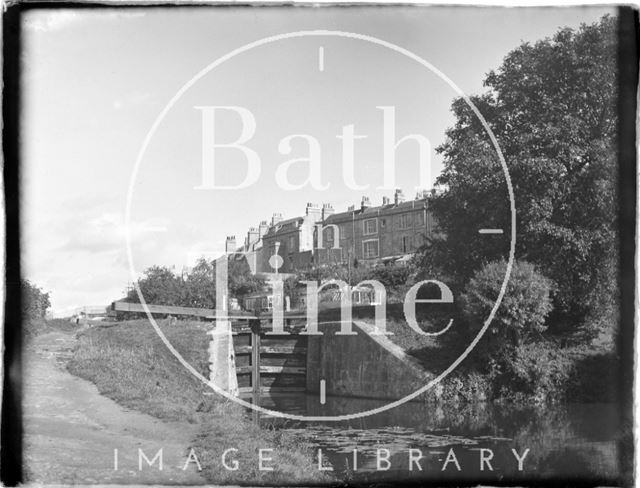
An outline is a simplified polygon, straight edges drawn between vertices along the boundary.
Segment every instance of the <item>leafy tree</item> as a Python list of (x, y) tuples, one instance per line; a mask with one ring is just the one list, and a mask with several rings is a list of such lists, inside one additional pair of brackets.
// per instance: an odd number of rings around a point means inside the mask
[(265, 284), (264, 280), (261, 279), (252, 274), (249, 265), (244, 257), (243, 259), (230, 259), (228, 267), (228, 286), (230, 295), (237, 298), (248, 293), (255, 292), (263, 288)]
[(22, 308), (22, 315), (25, 320), (28, 321), (45, 318), (47, 311), (51, 306), (49, 293), (45, 292), (39, 287), (33, 284), (28, 280), (23, 279), (21, 282)]
[(184, 306), (200, 308), (215, 308), (216, 300), (215, 275), (215, 262), (201, 258), (189, 272), (184, 280), (185, 294)]
[[(176, 275), (170, 268), (159, 266), (153, 266), (145, 270), (138, 284), (146, 302), (150, 304), (174, 306), (184, 306), (198, 308), (216, 308), (216, 262), (200, 259), (190, 271), (180, 276)], [(230, 297), (239, 297), (247, 293), (254, 292), (264, 287), (264, 281), (252, 274), (245, 259), (236, 259), (230, 258), (228, 264), (228, 288)], [(138, 293), (134, 290), (129, 293), (127, 300), (131, 302), (139, 302)]]
[[(508, 54), (499, 69), (488, 74), (484, 82), (489, 92), (472, 98), (496, 136), (506, 161), (514, 191), (517, 216), (517, 256), (536, 265), (557, 284), (558, 292), (554, 296), (556, 308), (561, 313), (556, 323), (579, 324), (592, 315), (600, 313), (616, 299), (617, 246), (616, 237), (616, 20), (606, 15), (597, 24), (581, 26), (578, 32), (564, 27), (552, 37), (532, 44), (526, 42)], [(431, 206), (443, 235), (418, 254), (417, 263), (425, 274), (447, 276), (460, 288), (486, 263), (506, 256), (509, 248), (510, 213), (506, 181), (495, 150), (480, 121), (462, 99), (456, 99), (452, 106), (457, 123), (447, 131), (447, 140), (437, 151), (444, 156), (444, 169), (437, 182), (446, 191), (434, 200)], [(478, 229), (483, 227), (503, 228), (507, 231), (501, 236), (478, 236)]]
[[(159, 266), (152, 266), (144, 271), (142, 278), (138, 280), (138, 285), (146, 303), (151, 304), (173, 306), (179, 306), (184, 304), (185, 294), (185, 288), (182, 279), (175, 274), (172, 270), (167, 267)], [(139, 302), (139, 298), (136, 290), (129, 292), (128, 301), (135, 302)]]

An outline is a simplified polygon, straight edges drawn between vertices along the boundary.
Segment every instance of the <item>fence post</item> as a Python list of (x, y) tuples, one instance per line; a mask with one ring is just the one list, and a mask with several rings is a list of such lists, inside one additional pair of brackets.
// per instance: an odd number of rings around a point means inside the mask
[[(251, 331), (251, 349), (252, 353), (251, 360), (252, 372), (251, 376), (252, 388), (252, 403), (255, 405), (259, 405), (260, 401), (260, 390), (261, 386), (260, 377), (260, 335), (261, 323), (260, 319), (250, 319), (249, 324)], [(255, 422), (257, 422), (259, 418), (257, 410), (253, 410), (253, 417)]]

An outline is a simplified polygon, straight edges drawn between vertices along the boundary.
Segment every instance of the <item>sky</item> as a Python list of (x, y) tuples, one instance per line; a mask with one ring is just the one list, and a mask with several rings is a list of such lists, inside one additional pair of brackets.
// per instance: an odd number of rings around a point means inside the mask
[[(426, 151), (431, 182), (443, 165), (434, 149), (445, 141), (445, 130), (455, 122), (449, 109), (457, 92), (433, 71), (397, 51), (365, 40), (331, 35), (311, 35), (281, 39), (248, 49), (203, 73), (204, 69), (233, 50), (267, 37), (302, 31), (340, 31), (375, 37), (416, 54), (445, 75), (467, 95), (482, 93), (485, 74), (498, 67), (506, 54), (519, 45), (553, 35), (561, 27), (590, 23), (613, 10), (595, 7), (517, 9), (456, 7), (263, 8), (33, 9), (23, 19), (22, 194), (23, 269), (25, 277), (51, 293), (53, 313), (61, 317), (82, 306), (105, 305), (122, 296), (129, 282), (151, 264), (173, 266), (178, 273), (201, 256), (212, 257), (222, 253), (227, 234), (242, 241), (248, 228), (280, 211), (285, 218), (303, 215), (306, 203), (331, 203), (338, 212), (368, 196), (375, 205), (393, 192), (383, 187), (384, 128), (382, 107), (395, 107), (395, 140), (418, 133), (432, 148)], [(246, 188), (230, 190), (212, 188), (204, 170), (211, 165), (205, 145), (232, 143), (244, 133), (260, 169), (257, 180)], [(247, 156), (238, 148), (215, 149), (215, 185), (237, 186), (247, 177)], [(409, 139), (396, 148), (396, 184), (412, 199), (418, 184), (418, 143)], [(363, 188), (354, 189), (345, 182), (342, 130), (354, 127), (354, 181)], [(304, 185), (310, 165), (292, 160), (308, 157), (311, 143), (317, 163), (319, 185)], [(204, 133), (206, 109), (197, 107), (236, 107), (215, 109), (215, 131)], [(127, 258), (125, 217), (129, 198), (132, 262)], [(278, 182), (278, 174), (299, 189), (285, 190)], [(184, 88), (182, 95), (167, 109), (168, 103)]]

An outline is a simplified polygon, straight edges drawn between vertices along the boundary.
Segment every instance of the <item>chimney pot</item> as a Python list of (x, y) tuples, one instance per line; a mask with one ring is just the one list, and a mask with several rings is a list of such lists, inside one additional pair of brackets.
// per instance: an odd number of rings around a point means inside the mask
[(394, 204), (397, 205), (405, 201), (405, 198), (402, 190), (400, 189), (396, 189), (394, 195)]
[(361, 210), (363, 210), (371, 206), (371, 203), (369, 197), (365, 196), (363, 196), (361, 202)]
[(334, 209), (330, 203), (323, 203), (322, 208), (322, 220), (324, 220), (334, 213)]
[(317, 204), (311, 203), (307, 203), (306, 210), (306, 214), (307, 216), (312, 215), (319, 217), (321, 216), (321, 210)]

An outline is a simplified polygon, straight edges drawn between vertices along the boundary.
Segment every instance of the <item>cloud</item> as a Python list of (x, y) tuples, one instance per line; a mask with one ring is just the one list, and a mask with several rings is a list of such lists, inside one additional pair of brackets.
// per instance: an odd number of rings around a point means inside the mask
[(144, 16), (146, 14), (141, 11), (134, 11), (120, 12), (101, 10), (87, 10), (58, 9), (47, 11), (33, 11), (28, 13), (25, 18), (24, 27), (25, 29), (36, 32), (52, 32), (59, 31), (81, 21), (92, 20), (113, 20), (135, 18)]
[(26, 29), (38, 32), (47, 32), (56, 31), (75, 23), (80, 17), (78, 12), (73, 10), (66, 10), (62, 9), (48, 12), (35, 12), (29, 13), (26, 17), (24, 25)]
[[(69, 229), (70, 236), (67, 241), (58, 249), (65, 252), (105, 253), (115, 253), (122, 252), (125, 246), (127, 231), (123, 216), (116, 212), (106, 212), (86, 222), (78, 222), (78, 225)], [(167, 232), (168, 221), (164, 219), (149, 219), (141, 222), (131, 222), (129, 231), (132, 241), (144, 240), (158, 233)]]

